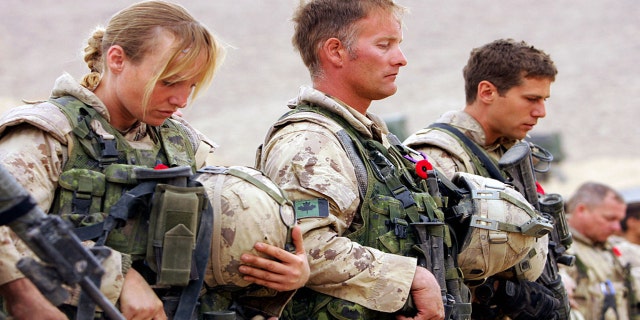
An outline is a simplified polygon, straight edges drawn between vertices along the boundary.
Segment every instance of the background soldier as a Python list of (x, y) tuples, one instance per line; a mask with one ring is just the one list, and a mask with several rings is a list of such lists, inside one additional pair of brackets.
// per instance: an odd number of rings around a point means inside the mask
[(613, 252), (618, 253), (621, 261), (626, 270), (626, 275), (625, 282), (629, 292), (630, 315), (631, 319), (640, 319), (640, 249), (640, 201), (627, 202), (627, 208), (625, 216), (621, 223), (621, 234), (611, 236), (610, 240), (617, 250)]
[(576, 303), (576, 308), (587, 320), (606, 319), (617, 319), (622, 320), (629, 319), (628, 304), (628, 291), (625, 285), (625, 271), (621, 262), (614, 252), (609, 237), (620, 230), (620, 222), (625, 216), (626, 205), (624, 199), (617, 191), (606, 185), (595, 182), (588, 182), (581, 185), (566, 203), (568, 222), (575, 241), (570, 249), (571, 253), (576, 255), (577, 261), (573, 267), (562, 266), (563, 277), (567, 276), (575, 281), (574, 299)]

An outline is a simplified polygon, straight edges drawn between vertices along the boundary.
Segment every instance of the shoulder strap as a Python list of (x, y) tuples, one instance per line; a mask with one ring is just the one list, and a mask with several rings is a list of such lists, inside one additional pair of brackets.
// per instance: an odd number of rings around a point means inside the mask
[(334, 125), (329, 125), (328, 123), (314, 122), (325, 127), (333, 132), (345, 151), (353, 166), (356, 175), (359, 193), (362, 198), (366, 196), (368, 181), (368, 172), (359, 152), (356, 142), (345, 128), (350, 128), (350, 126), (339, 119), (330, 112), (311, 104), (303, 103), (305, 104), (298, 104), (295, 109), (287, 112), (280, 119), (281, 121), (287, 118), (303, 118), (308, 120), (308, 118), (300, 114), (303, 113), (311, 113), (318, 115), (331, 121)]
[(487, 170), (492, 178), (505, 183), (505, 179), (496, 165), (487, 155), (485, 151), (478, 147), (478, 145), (470, 139), (459, 130), (451, 125), (444, 123), (434, 123), (429, 126), (431, 128), (437, 128), (445, 130), (453, 134), (457, 137), (472, 151), (474, 155), (478, 157), (482, 164)]
[(281, 193), (279, 193), (269, 187), (262, 182), (251, 175), (243, 171), (232, 166), (231, 167), (215, 166), (207, 166), (202, 168), (197, 171), (199, 173), (224, 174), (232, 175), (245, 181), (253, 185), (266, 193), (275, 201), (282, 206), (290, 201)]

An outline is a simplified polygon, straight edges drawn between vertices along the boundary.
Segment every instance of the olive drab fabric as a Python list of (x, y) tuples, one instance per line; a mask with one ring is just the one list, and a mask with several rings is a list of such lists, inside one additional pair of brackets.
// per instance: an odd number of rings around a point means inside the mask
[[(120, 198), (124, 192), (140, 183), (136, 178), (134, 172), (134, 168), (152, 168), (161, 163), (168, 167), (193, 165), (194, 152), (191, 144), (178, 126), (168, 119), (160, 128), (149, 130), (163, 143), (157, 143), (151, 148), (139, 149), (124, 139), (122, 135), (92, 108), (72, 97), (68, 96), (52, 100), (67, 116), (73, 127), (72, 141), (74, 146), (63, 169), (61, 181), (69, 183), (61, 183), (52, 211), (73, 222), (76, 227), (99, 223)], [(117, 228), (112, 231), (106, 243), (110, 247), (121, 252), (141, 257), (146, 253), (148, 230), (146, 223), (148, 216), (137, 216), (126, 219), (127, 228)]]
[[(136, 123), (126, 132), (121, 134), (109, 125), (109, 113), (105, 106), (95, 94), (83, 87), (71, 75), (63, 74), (56, 81), (49, 100), (31, 103), (11, 109), (0, 118), (0, 141), (3, 151), (0, 155), (0, 160), (34, 198), (42, 209), (51, 214), (63, 207), (65, 218), (76, 224), (76, 231), (82, 229), (89, 234), (101, 234), (101, 224), (111, 215), (107, 209), (111, 202), (116, 202), (117, 194), (129, 189), (135, 184), (133, 171), (139, 168), (147, 168), (155, 166), (158, 160), (170, 165), (183, 165), (191, 170), (202, 165), (217, 146), (179, 117), (172, 117), (159, 127), (150, 127), (143, 123)], [(114, 251), (104, 265), (107, 272), (102, 279), (101, 291), (114, 303), (119, 299), (126, 270), (131, 266), (131, 255)], [(6, 239), (3, 231), (0, 254), (8, 265), (0, 275), (0, 282), (4, 283), (23, 277), (11, 268), (22, 255), (33, 255), (20, 240), (9, 234)], [(142, 236), (131, 241), (142, 240), (145, 245), (147, 240)], [(70, 107), (65, 111), (76, 110), (69, 113), (63, 112), (64, 105)], [(91, 246), (93, 241), (85, 241), (87, 246)]]
[(636, 320), (640, 319), (640, 245), (630, 241), (623, 237), (615, 235), (609, 237), (610, 241), (613, 246), (613, 252), (618, 256), (623, 267), (625, 276), (624, 283), (629, 293), (628, 299), (630, 319)]
[[(357, 171), (359, 190), (362, 199), (357, 214), (357, 226), (351, 228), (342, 235), (360, 244), (393, 254), (415, 257), (421, 262), (424, 254), (418, 247), (419, 242), (418, 235), (411, 224), (427, 221), (444, 222), (444, 214), (440, 208), (443, 199), (436, 199), (428, 193), (425, 182), (416, 176), (414, 167), (396, 146), (386, 147), (375, 139), (370, 139), (361, 135), (341, 118), (313, 103), (300, 102), (294, 110), (287, 114), (273, 127), (276, 130), (289, 124), (319, 117), (326, 119), (317, 122), (326, 122), (328, 118), (334, 124), (327, 126), (339, 139)], [(309, 317), (313, 319), (395, 319), (395, 314), (376, 311), (354, 302), (329, 296), (303, 287), (299, 290), (283, 314), (284, 319), (299, 319)], [(446, 246), (446, 254), (453, 248), (447, 225), (441, 222), (433, 232)], [(454, 308), (455, 319), (465, 319), (470, 313), (470, 306), (459, 298)], [(458, 269), (453, 266), (446, 273), (447, 281), (457, 281), (459, 285), (462, 280)], [(463, 288), (462, 296), (468, 300), (468, 292)]]
[[(361, 200), (358, 175), (364, 171), (364, 183), (366, 188), (366, 169), (360, 166), (356, 168), (334, 132), (338, 132), (342, 129), (331, 130), (326, 127), (338, 125), (323, 116), (309, 113), (307, 117), (277, 129), (273, 136), (268, 134), (256, 163), (259, 168), (286, 192), (292, 202), (325, 200), (328, 206), (315, 217), (301, 217), (298, 222), (302, 229), (305, 248), (313, 248), (312, 254), (307, 255), (311, 271), (306, 287), (314, 291), (354, 302), (380, 312), (394, 312), (406, 304), (416, 269), (417, 259), (383, 252), (374, 248), (366, 247), (343, 236), (351, 230), (362, 225), (357, 213)], [(381, 128), (379, 119), (370, 119), (344, 107), (323, 93), (308, 87), (303, 87), (297, 100), (313, 99), (343, 116), (365, 136), (380, 139)], [(298, 102), (292, 102), (289, 107), (294, 109)]]

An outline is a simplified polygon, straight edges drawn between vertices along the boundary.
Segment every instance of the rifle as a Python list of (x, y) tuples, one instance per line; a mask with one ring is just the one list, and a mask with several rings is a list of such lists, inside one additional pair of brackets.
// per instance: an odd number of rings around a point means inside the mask
[(512, 184), (534, 207), (542, 216), (550, 221), (555, 226), (549, 235), (549, 249), (545, 266), (542, 274), (536, 281), (551, 290), (556, 298), (563, 303), (564, 307), (560, 315), (562, 319), (568, 319), (570, 308), (567, 294), (558, 272), (558, 264), (572, 266), (575, 262), (575, 256), (569, 255), (566, 252), (572, 242), (572, 236), (568, 228), (565, 216), (563, 198), (558, 194), (538, 194), (536, 185), (535, 170), (532, 157), (531, 145), (526, 142), (520, 142), (511, 147), (502, 157), (498, 163), (501, 170), (507, 174), (507, 182)]
[[(450, 227), (434, 213), (432, 217), (423, 214), (419, 215), (419, 221), (409, 223), (418, 238), (414, 248), (421, 253), (418, 256), (418, 265), (427, 269), (434, 275), (440, 287), (442, 300), (444, 307), (446, 320), (457, 319), (470, 319), (471, 313), (471, 304), (469, 300), (470, 295), (467, 288), (462, 282), (462, 277), (452, 276), (451, 271), (457, 269), (450, 246), (457, 246), (451, 243)], [(393, 134), (388, 134), (389, 141), (396, 147), (404, 153), (403, 158), (407, 164), (407, 168), (415, 166), (417, 176), (421, 178), (421, 182), (438, 207), (443, 208), (443, 195), (440, 190), (441, 179), (438, 175), (438, 171), (432, 167), (423, 153), (410, 149), (402, 144)], [(409, 302), (409, 308), (400, 312), (407, 316), (415, 316), (415, 311)], [(451, 184), (442, 188), (449, 192), (454, 192), (458, 189), (447, 179), (443, 179)], [(409, 154), (416, 154), (421, 156), (423, 160), (416, 160)], [(377, 168), (375, 162), (373, 167)]]
[[(450, 231), (450, 227), (437, 219), (430, 220), (427, 216), (421, 215), (420, 222), (410, 223), (415, 229), (420, 241), (417, 245), (424, 253), (418, 260), (419, 265), (424, 267), (431, 271), (440, 285), (445, 312), (445, 319), (470, 319), (471, 313), (471, 303), (467, 301), (463, 298), (466, 289), (457, 278), (447, 279), (447, 270), (456, 270), (455, 260), (444, 241), (448, 236), (446, 233)], [(429, 193), (435, 199), (440, 199), (442, 196), (439, 185), (443, 183), (444, 188), (453, 193), (456, 188), (452, 185), (448, 185), (439, 178), (437, 170), (432, 168), (422, 168), (427, 174), (426, 182)]]
[(0, 225), (7, 225), (29, 246), (42, 262), (29, 257), (23, 258), (18, 262), (17, 266), (22, 273), (29, 278), (49, 301), (58, 306), (68, 299), (69, 293), (61, 286), (65, 284), (70, 286), (79, 285), (81, 290), (78, 308), (77, 319), (94, 319), (95, 306), (98, 305), (109, 319), (125, 319), (118, 310), (99, 290), (101, 278), (105, 271), (101, 263), (110, 253), (109, 248), (98, 246), (87, 250), (73, 232), (71, 226), (58, 216), (45, 214), (37, 205), (34, 200), (4, 167), (0, 165)]

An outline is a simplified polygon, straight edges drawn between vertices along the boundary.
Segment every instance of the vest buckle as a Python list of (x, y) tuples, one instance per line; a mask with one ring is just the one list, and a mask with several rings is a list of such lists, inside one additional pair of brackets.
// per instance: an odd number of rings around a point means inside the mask
[(407, 221), (403, 219), (399, 218), (394, 218), (390, 220), (386, 220), (385, 223), (389, 228), (389, 229), (393, 229), (394, 233), (394, 235), (398, 238), (402, 239), (406, 239), (407, 237), (407, 230), (409, 225)]

